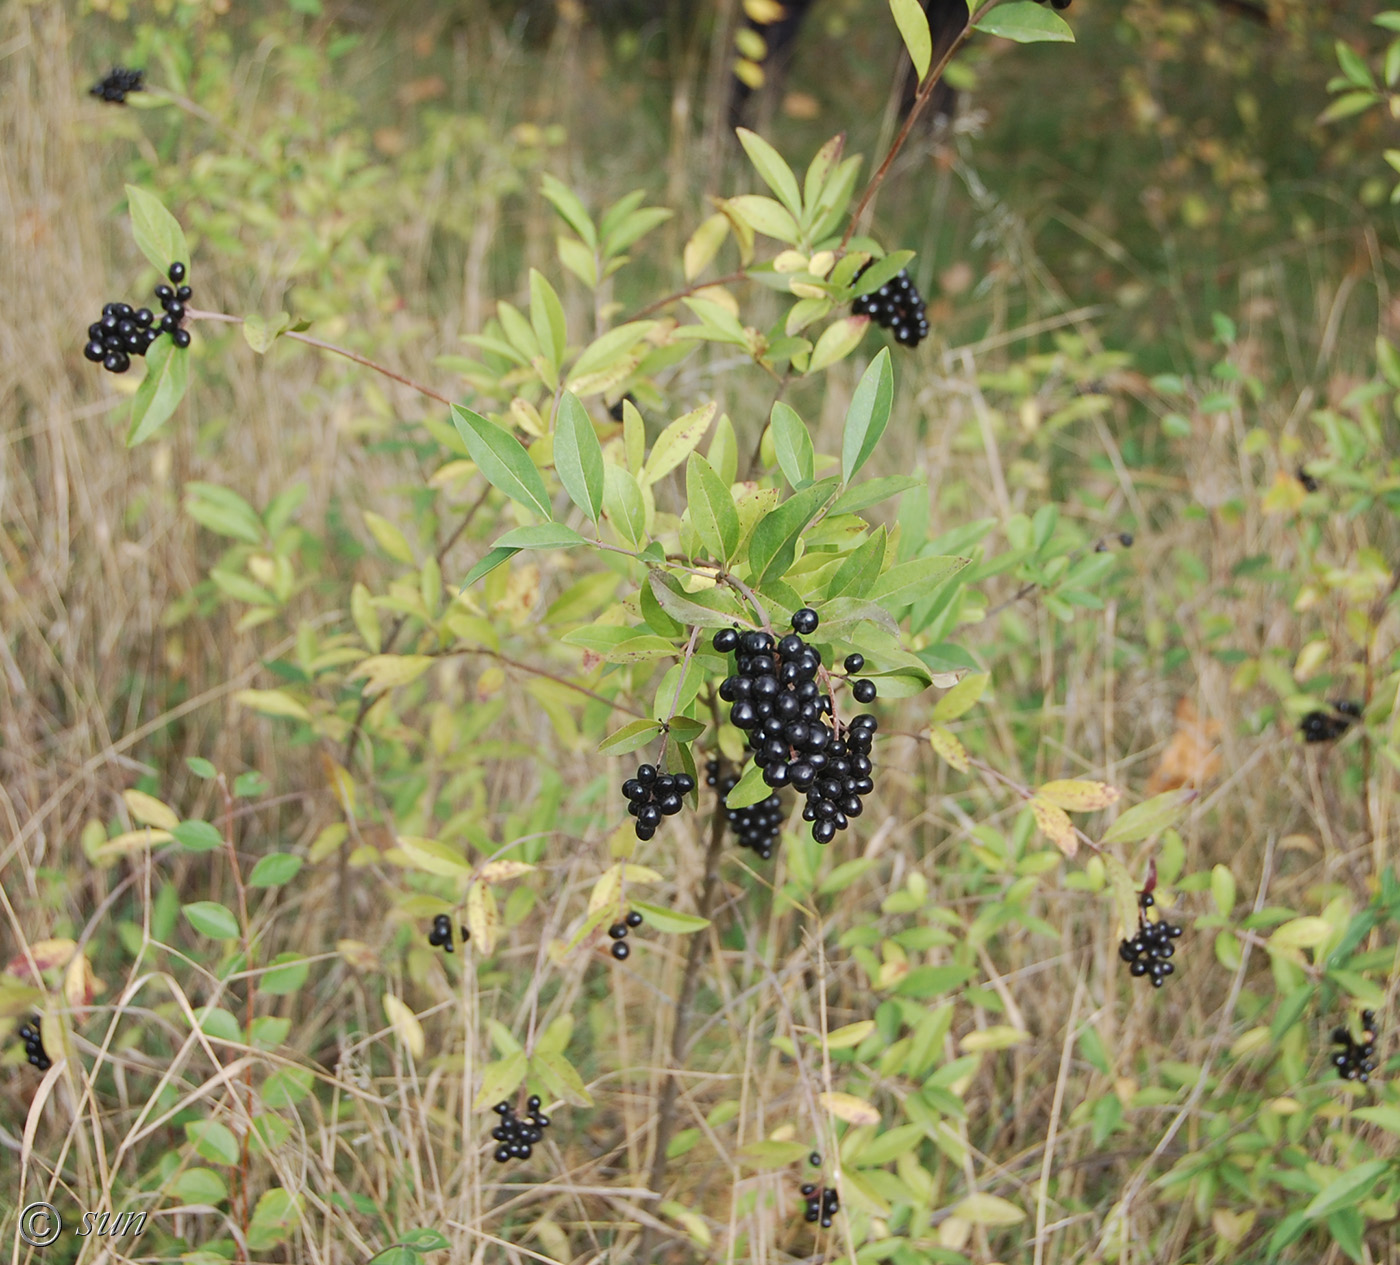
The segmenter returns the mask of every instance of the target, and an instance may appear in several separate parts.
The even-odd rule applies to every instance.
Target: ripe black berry
[[[493,1109],[501,1118],[501,1124],[492,1130],[492,1139],[501,1143],[492,1153],[497,1163],[504,1163],[513,1158],[524,1159],[530,1158],[533,1146],[542,1140],[543,1130],[549,1126],[551,1120],[539,1112],[541,1101],[539,1097],[531,1095],[527,1109],[530,1113],[523,1121],[516,1116],[513,1106],[507,1100],[497,1104]]]
[[[845,658],[843,665],[846,672],[850,674],[854,674],[859,672],[864,669],[865,661],[863,655],[856,653],[852,653]]]
[[[641,764],[634,775],[621,783],[621,792],[628,802],[627,811],[636,819],[635,832],[638,838],[644,841],[651,838],[664,817],[678,814],[684,807],[683,797],[695,789],[694,779],[688,774],[666,774],[650,764]]]
[[[188,330],[178,329],[172,333],[172,339],[176,347],[183,349],[189,347],[191,343],[191,335]]]
[[[786,813],[779,795],[775,793],[758,803],[745,808],[726,809],[728,824],[739,847],[753,850],[763,860],[771,859]],[[727,774],[721,777],[719,762],[711,759],[707,765],[707,785],[716,787],[721,798],[725,797],[738,781],[737,774]]]
[[[1307,471],[1306,467],[1301,466],[1296,469],[1296,477],[1307,493],[1316,493],[1320,487],[1319,481]]]
[[[1160,988],[1168,975],[1174,973],[1174,965],[1170,960],[1175,954],[1174,942],[1182,933],[1182,927],[1161,920],[1149,921],[1145,911],[1156,903],[1149,891],[1139,894],[1139,929],[1134,937],[1120,942],[1119,957],[1128,964],[1133,977],[1149,976],[1154,987]]]
[[[143,91],[143,70],[115,67],[89,89],[90,94],[106,102],[113,104],[124,104],[127,93]]]
[[[43,1046],[40,1021],[37,1017],[31,1021],[21,1026],[18,1033],[19,1038],[24,1042],[28,1061],[30,1065],[41,1071],[46,1071],[53,1065]]]
[[[870,704],[877,698],[877,689],[875,683],[868,679],[863,679],[856,682],[852,689],[853,696],[860,704]]]
[[[611,948],[611,953],[614,958],[620,961],[624,960],[629,957],[630,951],[629,946],[622,940],[615,941]]]
[[[1331,1058],[1331,1064],[1337,1068],[1339,1077],[1348,1080],[1358,1080],[1362,1083],[1368,1083],[1376,1064],[1374,1057],[1377,1029],[1375,1013],[1366,1009],[1362,1014],[1362,1040],[1357,1042],[1346,1027],[1338,1027],[1333,1030],[1331,1040],[1341,1048]]]
[[[446,952],[451,953],[455,951],[453,943],[453,933],[450,917],[446,914],[439,914],[434,917],[432,929],[429,934],[428,939],[430,946],[444,948]],[[463,937],[464,942],[467,937],[464,928]]]
[[[822,1164],[822,1158],[819,1152],[813,1151],[808,1158],[808,1162],[811,1166],[818,1167]]]
[[[628,912],[624,920],[628,928],[635,928],[641,925],[643,921],[643,917],[636,909]]]
[[[718,653],[727,654],[731,652],[737,647],[739,640],[738,631],[732,628],[719,629],[714,635],[712,642],[713,647]]]
[[[814,610],[805,607],[794,613],[791,624],[795,632],[804,636],[810,635],[816,631],[819,625],[819,617]]]
[[[915,347],[928,335],[930,328],[925,312],[925,302],[906,271],[902,270],[895,278],[871,293],[859,296],[853,301],[852,314],[871,316],[882,328],[889,329],[901,346]],[[865,272],[863,267],[856,280]]]
[[[831,1187],[818,1187],[814,1184],[808,1183],[801,1186],[801,1192],[805,1199],[804,1220],[809,1223],[819,1222],[823,1228],[830,1228],[834,1217],[840,1208],[839,1197],[835,1189]]]
[[[1331,703],[1334,712],[1315,710],[1308,713],[1301,720],[1299,730],[1307,743],[1319,743],[1337,740],[1362,713],[1362,704],[1351,699]]]
[[[628,933],[628,926],[623,922],[613,923],[608,930],[608,936],[614,940],[620,940],[626,937]]]
[[[173,262],[169,267],[167,274],[171,282],[177,284],[183,281],[186,275],[186,267],[184,263],[180,262]]]

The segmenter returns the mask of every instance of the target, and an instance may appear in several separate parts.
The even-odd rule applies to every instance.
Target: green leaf
[[[494,547],[470,569],[459,587],[463,592],[476,582],[518,553],[518,548]]]
[[[813,349],[808,364],[808,372],[815,373],[825,369],[848,356],[860,343],[871,321],[869,316],[848,316],[836,320],[822,332]]]
[[[831,579],[827,587],[827,598],[832,599],[841,597],[864,598],[881,573],[885,557],[887,537],[886,529],[882,526],[846,556]]]
[[[870,600],[893,612],[925,596],[936,586],[967,565],[969,559],[951,556],[934,556],[915,559],[893,567],[880,576],[867,595]]]
[[[254,545],[261,545],[264,540],[263,525],[257,514],[245,499],[231,489],[215,484],[193,481],[185,485],[186,498],[185,511],[198,523],[216,533]]]
[[[1323,1188],[1302,1211],[1306,1219],[1317,1220],[1329,1215],[1340,1208],[1353,1206],[1361,1202],[1380,1178],[1392,1166],[1389,1160],[1371,1160],[1359,1164],[1342,1174]]]
[[[552,519],[551,507],[542,477],[525,450],[513,436],[474,412],[455,404],[451,406],[453,423],[483,476],[499,491],[547,519]]]
[[[550,522],[519,527],[505,533],[494,542],[493,549],[507,549],[514,551],[529,549],[567,549],[586,544],[585,538],[571,528],[559,523]]]
[[[653,568],[648,575],[648,582],[657,602],[667,614],[691,627],[716,628],[729,626],[742,614],[737,600],[728,589],[714,588],[692,594],[684,593],[675,577]]]
[[[588,247],[590,251],[597,251],[598,241],[596,230],[581,201],[575,193],[556,178],[546,173],[541,178],[541,191],[544,197],[552,203],[560,215]]]
[[[781,579],[795,558],[796,546],[802,532],[824,505],[837,483],[836,479],[828,478],[794,495],[762,518],[755,528],[750,539],[748,554],[751,582],[756,587],[761,587],[769,580]]]
[[[932,52],[932,41],[928,18],[919,0],[890,0],[890,7],[904,43],[914,64],[919,83],[928,75]]]
[[[545,1048],[536,1050],[531,1065],[536,1075],[546,1082],[555,1093],[574,1106],[588,1107],[593,1105],[593,1101],[581,1077],[570,1061],[558,1050]]]
[[[247,880],[249,887],[273,887],[280,886],[292,880],[304,865],[303,858],[285,853],[273,853],[264,856],[257,862]]]
[[[733,809],[747,807],[760,802],[774,792],[763,780],[763,771],[758,765],[750,763],[736,784],[729,792],[725,799],[726,808]]]
[[[669,424],[658,437],[647,459],[643,477],[647,483],[654,483],[681,464],[696,447],[715,416],[717,405],[712,401],[689,412]]]
[[[210,1162],[231,1165],[238,1164],[240,1156],[240,1148],[237,1138],[227,1126],[217,1121],[209,1120],[188,1121],[184,1126],[186,1137],[200,1157]]]
[[[255,314],[246,316],[242,322],[242,331],[245,341],[256,354],[265,354],[280,336],[290,330],[301,330],[310,326],[308,321],[296,321],[284,311],[270,318]]]
[[[795,220],[802,217],[802,201],[796,177],[786,162],[772,145],[754,132],[742,127],[735,130],[738,138],[758,173]]]
[[[553,452],[555,469],[571,500],[596,523],[602,513],[605,482],[602,449],[587,412],[574,393],[564,391],[556,415]]]
[[[742,195],[726,200],[726,207],[758,233],[795,246],[800,239],[800,233],[795,219],[791,213],[778,202],[760,195]]]
[[[598,747],[599,754],[620,755],[637,750],[651,741],[661,733],[662,725],[658,720],[635,719],[607,737]]]
[[[365,524],[379,547],[392,559],[407,565],[414,565],[415,561],[412,546],[400,528],[389,519],[373,511],[365,510],[363,516]]]
[[[853,293],[858,296],[872,293],[897,276],[915,256],[916,252],[908,250],[892,252],[872,262],[853,284]]]
[[[369,1260],[368,1265],[420,1265],[417,1254],[411,1248],[400,1246],[393,1246],[377,1254]]]
[[[147,366],[146,373],[133,398],[131,415],[126,445],[133,448],[151,437],[172,414],[188,388],[189,363],[187,350],[176,347],[169,337],[159,337],[152,344],[146,356]]]
[[[224,841],[218,829],[211,824],[200,820],[189,820],[182,822],[173,829],[172,834],[185,850],[193,852],[211,851],[223,847]]]
[[[980,699],[990,680],[990,673],[977,673],[966,676],[943,695],[933,709],[930,719],[933,723],[946,723],[963,715]]]
[[[233,940],[239,938],[240,932],[236,917],[227,907],[215,901],[202,901],[183,905],[182,914],[195,930],[208,937],[218,940]]]
[[[985,17],[973,24],[976,29],[984,33],[1022,43],[1053,41],[1074,43],[1074,34],[1069,25],[1055,13],[1029,0],[1013,0],[1013,2],[1000,5]]]
[[[179,1174],[172,1182],[170,1189],[183,1202],[188,1204],[216,1206],[227,1198],[227,1187],[222,1177],[211,1169],[197,1166]],[[215,1258],[221,1262],[223,1258]]]
[[[1319,123],[1331,123],[1358,114],[1378,103],[1381,99],[1377,93],[1369,91],[1356,91],[1342,94],[1328,106],[1319,117]]]
[[[417,1228],[403,1235],[401,1241],[402,1245],[418,1253],[424,1253],[448,1249],[451,1245],[449,1240],[438,1230],[430,1228]]]
[[[217,769],[211,762],[202,757],[188,756],[185,761],[190,770],[198,777],[207,780],[217,777]]]
[[[829,512],[833,515],[855,513],[903,492],[924,485],[924,479],[920,476],[897,475],[875,478],[846,489],[832,505]]]
[[[134,238],[138,247],[164,280],[171,263],[178,262],[190,265],[190,253],[182,228],[176,219],[154,195],[132,185],[125,186],[131,218]],[[160,341],[169,344],[169,338]]]
[[[888,348],[882,348],[863,375],[848,408],[842,441],[842,482],[848,484],[873,451],[888,423],[893,401],[893,379]]]
[[[698,453],[692,451],[687,460],[686,481],[691,523],[703,544],[715,560],[727,563],[737,549],[740,538],[740,521],[730,490],[707,460]]]
[[[299,991],[309,975],[309,966],[305,959],[293,952],[277,954],[270,967],[261,974],[259,981],[259,989],[262,993],[277,996],[287,995]],[[308,1070],[307,1075],[309,1088],[310,1074]],[[289,1069],[297,1072],[303,1069]]]
[[[532,268],[529,273],[531,322],[540,344],[556,374],[566,353],[566,324],[564,310],[557,294],[543,274]]]
[[[684,913],[631,899],[630,904],[642,914],[647,923],[663,933],[674,934],[690,934],[702,930],[711,924],[709,920],[692,914]]]
[[[528,1068],[527,1056],[522,1049],[510,1053],[501,1059],[487,1064],[482,1073],[482,1086],[473,1103],[473,1110],[482,1110],[504,1099],[518,1088],[525,1078]]]
[[[796,1141],[764,1140],[748,1144],[740,1148],[737,1157],[745,1165],[758,1168],[778,1168],[799,1162],[805,1158],[810,1149],[807,1144]]]
[[[638,479],[621,466],[609,463],[605,467],[604,509],[609,520],[621,538],[634,548],[640,549],[646,540],[646,504]]]
[[[1187,789],[1166,792],[1135,805],[1123,812],[1108,828],[1100,840],[1105,845],[1134,843],[1148,838],[1173,825],[1197,796],[1197,791]]]
[[[810,433],[799,415],[788,405],[780,401],[774,404],[771,417],[774,447],[779,465],[791,486],[797,491],[812,483],[814,476],[814,449]]]

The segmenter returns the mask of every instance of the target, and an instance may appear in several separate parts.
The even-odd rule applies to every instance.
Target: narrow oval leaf
[[[710,925],[710,920],[695,915],[672,910],[659,906],[631,900],[632,907],[642,914],[648,924],[665,933],[674,934],[692,934]]]
[[[727,563],[737,549],[740,537],[739,515],[730,490],[707,460],[695,451],[687,459],[686,481],[691,523],[702,542],[715,560]]]
[[[796,411],[780,400],[774,404],[770,421],[775,453],[781,470],[794,490],[801,490],[812,483],[814,476],[814,450],[810,432]]]
[[[482,1110],[493,1106],[515,1091],[524,1080],[528,1069],[528,1061],[524,1050],[516,1050],[499,1060],[487,1064],[483,1070],[481,1088],[473,1103],[473,1110]]]
[[[899,31],[916,69],[918,81],[922,81],[928,73],[932,52],[932,42],[929,21],[919,0],[890,0],[890,7]]]
[[[775,148],[760,136],[748,129],[740,127],[736,131],[739,140],[759,175],[775,194],[794,219],[800,219],[802,212],[802,200],[796,178],[791,169]]]
[[[854,1125],[877,1125],[880,1121],[880,1115],[877,1109],[865,1100],[850,1094],[838,1092],[824,1092],[819,1095],[820,1102],[834,1117]]]
[[[725,200],[725,207],[755,232],[794,245],[798,243],[800,235],[795,219],[779,202],[767,197],[756,195],[742,195]]]
[[[717,404],[711,401],[673,421],[659,435],[646,462],[642,477],[646,483],[654,483],[681,464],[696,447],[716,414]]]
[[[990,673],[974,673],[965,677],[943,695],[932,712],[931,718],[934,723],[945,723],[961,716],[971,709],[982,696],[990,680]]]
[[[760,1168],[773,1168],[784,1167],[804,1159],[809,1152],[809,1145],[796,1141],[764,1140],[747,1144],[739,1149],[736,1157],[746,1166]]]
[[[488,956],[494,951],[499,933],[499,914],[495,896],[485,883],[473,883],[468,892],[466,906],[466,921],[478,952]]]
[[[1025,1219],[1025,1212],[1006,1199],[984,1193],[975,1193],[959,1201],[952,1209],[952,1214],[976,1225],[1008,1226],[1017,1224]]]
[[[716,213],[703,220],[686,244],[683,254],[683,266],[686,282],[692,282],[712,262],[728,235],[730,222],[724,214]]]
[[[1117,789],[1101,782],[1075,779],[1051,781],[1039,787],[1036,793],[1037,797],[1069,812],[1094,811],[1108,806],[1117,801],[1121,793]]]
[[[660,721],[641,719],[637,719],[630,722],[604,739],[598,748],[600,754],[617,755],[625,754],[638,749],[647,744],[660,734],[662,727]]]
[[[422,1026],[410,1007],[394,994],[386,993],[383,998],[383,1008],[395,1033],[404,1046],[416,1060],[421,1058],[425,1050],[425,1040]]]
[[[542,477],[525,450],[513,436],[474,412],[455,404],[451,408],[454,425],[482,474],[499,491],[547,519],[552,519],[550,502]]]
[[[1289,949],[1313,948],[1322,943],[1332,934],[1333,927],[1325,918],[1313,916],[1294,919],[1279,926],[1270,936],[1268,942],[1270,947]]]
[[[492,549],[507,549],[514,551],[525,549],[564,549],[573,548],[587,543],[580,534],[563,524],[550,522],[541,524],[534,524],[516,528],[499,537]]]
[[[151,826],[161,830],[173,831],[180,825],[180,819],[174,811],[157,798],[135,789],[128,789],[122,793],[122,797],[131,815],[139,824]]]
[[[1110,826],[1101,839],[1104,844],[1124,844],[1142,841],[1174,825],[1192,801],[1197,798],[1198,792],[1189,788],[1165,792],[1127,809]]]
[[[190,253],[181,225],[156,196],[129,183],[125,187],[131,218],[134,238],[138,247],[163,278],[172,263],[191,264]]]
[[[133,398],[130,422],[126,443],[128,447],[134,447],[152,436],[171,415],[183,397],[188,387],[188,350],[176,347],[167,336],[155,339],[146,356],[146,373]]]
[[[874,1020],[865,1020],[849,1024],[827,1034],[826,1045],[829,1049],[838,1050],[852,1048],[859,1045],[876,1027]]]
[[[299,872],[303,865],[303,859],[295,855],[284,853],[273,853],[261,857],[254,867],[247,881],[250,887],[260,888],[280,886],[292,880]]]
[[[888,348],[882,348],[863,375],[854,393],[846,415],[842,446],[842,481],[848,484],[873,451],[888,424],[893,402],[893,378]]]
[[[1042,799],[1037,795],[1031,799],[1030,806],[1037,825],[1056,845],[1068,857],[1075,857],[1078,849],[1078,839],[1072,823],[1067,815],[1061,808]]]
[[[934,751],[951,766],[961,772],[967,772],[970,766],[967,752],[957,737],[946,729],[936,725],[930,730],[930,742]]]
[[[211,901],[201,901],[182,906],[182,914],[195,930],[210,938],[218,940],[233,940],[239,938],[239,927],[235,915],[224,905]]]
[[[760,519],[751,536],[749,546],[750,582],[756,587],[761,587],[771,580],[781,579],[793,562],[797,543],[803,531],[826,503],[838,481],[830,477],[796,494]]]
[[[454,847],[434,840],[415,836],[398,836],[397,846],[414,869],[443,877],[456,877],[470,874],[472,868],[466,857]]]
[[[835,321],[821,333],[810,356],[808,371],[813,373],[818,372],[844,359],[859,345],[871,321],[870,316],[848,316]]]
[[[772,792],[763,779],[763,770],[757,765],[751,763],[725,798],[726,807],[732,810],[750,806],[767,798]]]
[[[556,472],[573,502],[596,523],[602,513],[605,484],[604,463],[601,446],[585,408],[572,392],[564,391],[556,414],[553,455]]]
[[[1062,42],[1074,42],[1074,35],[1071,27],[1053,11],[1030,0],[1013,0],[999,6],[973,25],[977,31],[1022,43],[1053,41]]]

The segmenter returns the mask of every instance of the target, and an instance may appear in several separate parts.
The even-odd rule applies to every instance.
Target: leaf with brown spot
[[[1075,857],[1078,849],[1078,839],[1073,825],[1065,810],[1036,796],[1029,802],[1038,827],[1046,834],[1067,857]]]

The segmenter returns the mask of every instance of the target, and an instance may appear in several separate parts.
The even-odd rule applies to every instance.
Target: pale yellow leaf
[[[409,684],[429,669],[435,661],[433,656],[420,654],[412,655],[381,654],[367,657],[350,673],[351,679],[363,676],[367,678],[366,690],[372,693]]]
[[[466,907],[466,919],[476,950],[483,955],[489,955],[494,951],[499,932],[499,915],[496,900],[489,887],[481,883],[474,883],[468,891]]]
[[[961,772],[967,772],[969,768],[969,759],[965,749],[958,738],[948,730],[940,726],[934,726],[930,732],[930,742],[934,752],[950,765]]]
[[[829,1049],[836,1050],[852,1048],[860,1044],[875,1028],[875,1022],[871,1020],[864,1020],[847,1025],[829,1033],[826,1039],[826,1044]]]
[[[132,817],[142,826],[150,826],[163,831],[173,831],[180,821],[179,816],[163,802],[150,795],[134,789],[124,791],[122,797]]]
[[[1116,802],[1120,796],[1119,790],[1101,782],[1084,780],[1059,780],[1046,783],[1037,790],[1038,797],[1068,812],[1092,811],[1104,808]]]
[[[264,715],[310,721],[311,715],[303,704],[282,690],[268,690],[246,689],[234,693],[234,701],[243,706]]]
[[[415,1059],[422,1058],[425,1048],[424,1034],[420,1023],[412,1009],[396,996],[387,992],[383,998],[383,1008],[396,1034],[405,1047]]]
[[[859,1097],[841,1092],[823,1092],[819,1097],[821,1104],[835,1117],[853,1125],[877,1125],[880,1120],[880,1114],[874,1106]]]
[[[472,868],[466,857],[453,847],[434,840],[413,836],[400,836],[396,844],[412,868],[443,877],[456,877],[470,874]]]
[[[1008,1226],[1017,1224],[1025,1219],[1025,1213],[1016,1205],[1005,1199],[985,1193],[975,1193],[964,1198],[953,1207],[952,1214],[976,1225]]]
[[[487,883],[511,880],[531,872],[536,868],[532,865],[518,860],[498,860],[488,862],[482,866],[478,876],[479,880]]]
[[[1072,823],[1066,813],[1055,805],[1044,801],[1037,795],[1031,799],[1030,806],[1038,826],[1056,845],[1068,857],[1074,857],[1078,849],[1078,839]]]
[[[1325,941],[1332,933],[1334,927],[1325,919],[1313,916],[1294,919],[1279,926],[1269,937],[1268,943],[1272,947],[1283,949],[1294,949],[1313,948]]]
[[[983,1030],[969,1032],[960,1042],[961,1049],[966,1053],[1000,1050],[1024,1043],[1030,1039],[1029,1034],[1010,1025],[995,1025]]]

